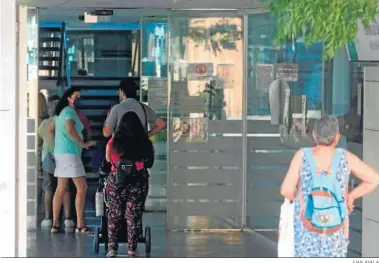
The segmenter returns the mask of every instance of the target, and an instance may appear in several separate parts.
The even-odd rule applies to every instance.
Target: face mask
[[[74,101],[74,106],[76,107],[80,105],[81,104],[81,100],[82,99],[78,98]]]

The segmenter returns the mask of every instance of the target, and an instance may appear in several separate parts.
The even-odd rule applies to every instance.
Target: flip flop
[[[58,233],[60,230],[59,226],[52,226],[51,231],[51,233]]]
[[[76,233],[86,234],[90,233],[90,230],[85,226],[83,227],[76,227],[75,232]]]

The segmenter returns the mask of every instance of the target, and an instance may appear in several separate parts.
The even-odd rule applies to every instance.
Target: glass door
[[[194,15],[182,12],[172,12],[169,18],[170,47],[169,52],[169,69],[168,142],[168,189],[167,224],[169,229],[241,229],[243,222],[243,147],[242,126],[243,102],[242,98],[243,90],[243,41],[242,37],[243,19],[234,13],[217,12],[204,14],[198,13]]]
[[[276,28],[275,19],[268,13],[248,15],[247,28],[248,41],[247,52],[247,118],[247,226],[276,242],[280,210],[283,198],[280,194],[280,188],[292,158],[296,151],[302,147],[309,147],[313,145],[312,132],[314,121],[321,116],[323,77],[322,44],[318,44],[307,48],[301,40],[290,41],[279,46],[274,43]]]

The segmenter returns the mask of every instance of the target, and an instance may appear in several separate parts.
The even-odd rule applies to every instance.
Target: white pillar
[[[17,256],[17,220],[16,195],[16,170],[17,165],[16,150],[17,132],[16,128],[17,122],[17,101],[16,78],[16,22],[16,5],[15,0],[1,0],[0,3],[0,168],[0,237],[0,257],[13,257]]]
[[[17,139],[16,144],[17,154],[16,152],[17,160],[16,158],[17,169],[16,173],[17,177],[17,185],[16,189],[17,197],[17,236],[18,238],[17,243],[17,257],[26,257],[27,245],[27,195],[29,188],[28,189],[27,170],[27,89],[27,77],[28,67],[27,63],[28,35],[28,8],[25,6],[18,6],[18,27],[17,64],[18,68],[17,75],[17,107],[18,107],[17,114]]]
[[[379,93],[379,67],[366,67],[364,71],[364,120],[363,143],[363,159],[376,170],[379,170],[378,156],[379,154],[379,128],[378,115],[379,107],[378,103]],[[369,195],[363,198],[362,223],[362,257],[379,257],[379,211],[378,207],[379,193],[379,188]]]

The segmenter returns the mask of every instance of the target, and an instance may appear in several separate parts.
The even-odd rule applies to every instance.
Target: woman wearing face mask
[[[58,182],[55,194],[53,200],[53,224],[51,232],[55,233],[59,231],[59,216],[67,183],[72,178],[76,188],[76,197],[75,202],[77,217],[77,226],[75,232],[80,233],[87,233],[88,230],[84,222],[84,209],[86,193],[87,189],[86,174],[81,158],[82,149],[92,147],[97,143],[93,141],[83,142],[83,125],[76,113],[75,109],[80,97],[80,89],[76,88],[69,88],[63,95],[59,101],[56,110],[56,119],[54,123],[55,135],[55,140],[54,157],[56,165],[54,176],[58,178]]]

